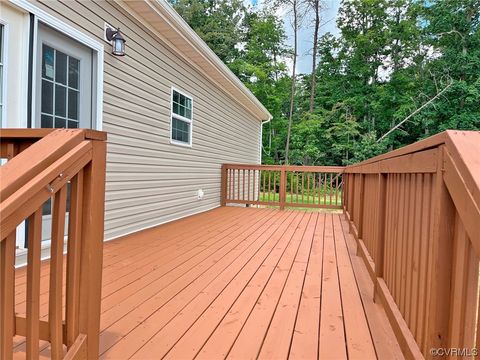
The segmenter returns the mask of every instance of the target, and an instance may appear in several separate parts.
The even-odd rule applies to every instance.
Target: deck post
[[[0,312],[1,316],[0,331],[0,358],[2,359],[9,360],[13,358],[13,338],[15,334],[15,322],[14,318],[15,314],[15,305],[14,301],[15,287],[15,248],[16,234],[14,230],[6,239],[0,242]]]
[[[428,301],[426,348],[424,352],[429,353],[430,348],[446,348],[448,344],[449,318],[450,311],[451,281],[453,244],[455,221],[455,208],[443,178],[443,170],[445,145],[439,147],[437,167],[437,171],[434,178],[433,199],[434,199],[431,229],[432,242],[429,251],[432,255],[430,286],[430,295]]]
[[[106,156],[106,141],[92,140],[92,160],[84,169],[84,188],[83,211],[83,230],[81,236],[81,253],[80,290],[79,329],[81,333],[86,335],[87,359],[98,359],[99,353],[99,339],[100,321],[103,254],[104,222],[104,207]]]
[[[377,222],[375,225],[376,247],[377,246],[376,250],[377,258],[375,262],[375,274],[376,278],[382,278],[384,270],[384,246],[385,242],[386,200],[386,194],[387,174],[379,173],[378,178],[378,201],[376,205],[378,213]],[[378,283],[376,280],[374,283],[374,301],[377,302]]]
[[[286,168],[282,167],[280,171],[280,184],[279,189],[280,193],[279,194],[280,210],[284,210],[285,209],[286,197]]]
[[[225,164],[222,164],[221,169],[221,186],[220,205],[222,206],[226,206],[227,186],[227,169]]]

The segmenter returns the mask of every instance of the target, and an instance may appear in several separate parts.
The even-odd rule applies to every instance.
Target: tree
[[[312,61],[312,65],[310,91],[309,110],[311,114],[314,108],[314,104],[316,88],[316,71],[317,61],[318,39],[320,29],[321,11],[323,7],[323,3],[319,0],[308,0],[307,3],[309,8],[314,12],[313,33]]]
[[[169,0],[175,9],[216,54],[227,65],[233,63],[240,55],[240,46],[244,40],[244,20],[247,10],[242,0]]]
[[[269,0],[267,6],[246,8],[241,0],[171,0],[176,8],[187,21],[265,106],[273,116],[272,122],[264,126],[264,163],[291,163],[309,165],[341,165],[361,160],[447,129],[480,129],[480,0],[343,0],[337,18],[338,36],[326,34],[317,39],[320,19],[321,0]],[[313,28],[312,74],[297,74],[298,32],[307,1],[314,19]],[[283,6],[290,9],[293,31],[293,49],[287,48],[283,20],[277,14],[275,6]],[[286,60],[292,58],[293,67],[289,73]],[[396,130],[382,138],[392,127]],[[421,106],[431,100],[428,106]]]
[[[284,2],[290,6],[292,17],[293,39],[293,53],[292,58],[293,62],[292,67],[291,83],[290,102],[288,123],[287,136],[285,148],[285,163],[288,164],[289,162],[289,152],[291,132],[293,120],[294,104],[295,100],[296,80],[296,71],[298,52],[298,32],[300,25],[300,20],[301,10],[302,3],[298,0],[284,0]]]

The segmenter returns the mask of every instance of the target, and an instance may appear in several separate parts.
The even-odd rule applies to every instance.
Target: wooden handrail
[[[39,359],[39,340],[45,340],[51,343],[51,355],[53,359],[72,358],[83,359],[98,358],[101,287],[106,150],[106,134],[90,130],[42,129],[15,129],[1,131],[1,155],[10,160],[0,168],[0,219],[0,359],[11,359],[13,355],[13,336],[18,335],[25,337],[27,358]],[[51,246],[49,300],[48,320],[41,320],[39,315],[40,283],[40,255],[42,236],[42,208],[44,203],[52,198]],[[15,253],[16,227],[26,219],[28,224],[27,298],[25,315],[15,313],[15,283]],[[65,319],[63,315],[63,291],[64,279],[66,292]],[[64,237],[66,226],[66,215],[68,211],[68,236]],[[65,240],[68,250],[65,259],[63,253]],[[66,274],[64,274],[63,261],[66,261]],[[66,197],[70,197],[69,206]]]
[[[479,306],[480,212],[480,132],[448,131],[411,145],[347,167],[345,171],[344,210],[357,243],[358,252],[363,258],[375,285],[375,297],[383,303],[404,354],[408,359],[433,358],[431,349],[469,349],[478,348],[480,341],[480,323],[477,316]]]
[[[344,168],[332,166],[293,166],[271,165],[229,164],[223,164],[222,169],[221,196],[221,205],[236,204],[271,206],[278,207],[282,210],[288,207],[342,209],[342,191],[343,185],[342,176]]]

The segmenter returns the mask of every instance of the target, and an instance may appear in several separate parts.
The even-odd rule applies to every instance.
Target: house
[[[108,135],[105,236],[107,240],[217,207],[220,203],[220,167],[222,163],[260,163],[262,124],[270,119],[270,114],[254,96],[172,8],[166,1],[95,1],[77,2],[11,0],[1,2],[0,20],[2,35],[2,128],[88,128],[106,131]],[[126,41],[124,56],[112,55],[112,42],[106,39],[107,29],[118,29]],[[16,246],[25,247],[24,229],[19,228]],[[51,203],[44,206],[44,225],[50,221]],[[48,231],[44,231],[43,240],[49,240]]]

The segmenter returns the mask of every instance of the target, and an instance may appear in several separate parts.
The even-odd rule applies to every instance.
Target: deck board
[[[101,359],[188,359],[253,358],[280,359],[289,358],[368,359],[403,358],[382,308],[371,299],[373,286],[364,267],[356,256],[354,239],[346,231],[343,215],[323,212],[282,211],[270,209],[224,207],[105,243],[100,345]],[[41,308],[40,315],[45,320],[48,315],[48,261],[42,264]],[[16,275],[17,313],[24,313],[25,271],[19,268]],[[25,340],[17,336],[15,340],[15,358],[24,358]],[[41,343],[41,358],[48,358],[51,352],[47,343]]]

